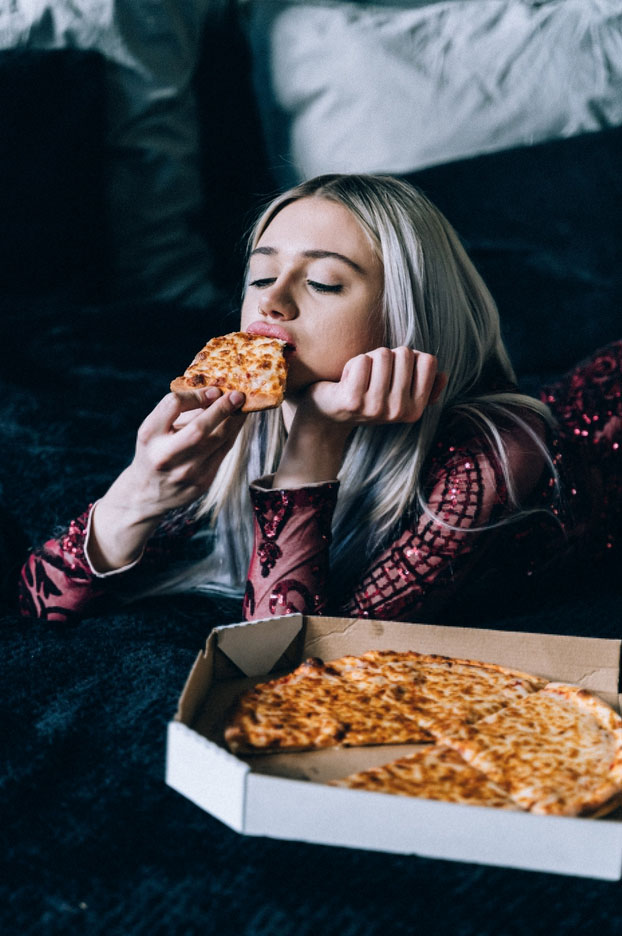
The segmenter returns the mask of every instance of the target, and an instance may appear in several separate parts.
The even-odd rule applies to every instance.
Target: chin
[[[287,386],[285,390],[284,396],[284,400],[290,402],[298,402],[304,394],[306,390],[309,385],[304,386]]]

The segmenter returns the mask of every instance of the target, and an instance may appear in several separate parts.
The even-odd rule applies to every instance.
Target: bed
[[[190,667],[212,626],[240,619],[235,603],[198,596],[150,600],[69,626],[21,619],[14,606],[15,575],[28,549],[73,517],[102,492],[131,456],[136,427],[204,339],[235,324],[243,257],[243,232],[260,204],[279,188],[315,172],[345,170],[392,172],[418,183],[451,219],[501,307],[504,334],[522,385],[530,393],[597,346],[619,337],[622,119],[622,15],[616,2],[580,0],[450,0],[370,3],[288,0],[197,0],[28,4],[15,0],[0,12],[1,177],[0,336],[1,371],[0,556],[2,598],[2,861],[0,925],[6,934],[296,934],[410,934],[423,930],[462,936],[619,931],[620,885],[545,874],[239,836],[164,785],[165,732]],[[621,638],[620,556],[502,609],[460,609],[464,625]]]

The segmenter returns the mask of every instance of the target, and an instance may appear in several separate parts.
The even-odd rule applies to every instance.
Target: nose
[[[290,291],[285,284],[281,284],[277,281],[270,286],[262,291],[259,299],[258,308],[260,314],[268,318],[275,318],[281,320],[290,320],[296,317],[298,313],[297,307]]]

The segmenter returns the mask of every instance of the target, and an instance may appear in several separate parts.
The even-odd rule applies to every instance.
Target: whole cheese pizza
[[[622,803],[622,719],[606,702],[578,687],[557,683],[494,664],[417,653],[372,650],[359,656],[347,656],[326,663],[312,657],[289,674],[260,684],[240,695],[226,717],[224,740],[234,754],[265,754],[315,750],[321,748],[414,743],[420,746],[402,758],[332,781],[333,786],[560,815],[605,815]]]
[[[278,407],[283,401],[287,377],[286,342],[277,338],[240,332],[236,332],[213,338],[198,352],[182,376],[178,377],[171,382],[170,389],[180,395],[188,394],[204,388],[217,387],[224,392],[238,390],[244,393],[246,398],[241,411],[248,412]]]

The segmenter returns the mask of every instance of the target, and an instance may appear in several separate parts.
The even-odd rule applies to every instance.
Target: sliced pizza
[[[416,718],[391,702],[384,694],[369,682],[363,695],[359,686],[348,684],[340,672],[316,659],[309,659],[288,675],[256,686],[239,697],[229,715],[225,729],[225,741],[232,752],[267,753],[308,750],[340,746],[431,741],[431,736],[417,724]]]
[[[622,805],[622,718],[602,700],[577,686],[547,682],[541,678],[493,664],[416,653],[373,650],[358,656],[347,656],[325,663],[318,659],[307,660],[288,675],[258,685],[239,696],[225,723],[225,741],[233,752],[266,754],[332,747],[420,743],[418,751],[380,767],[373,767],[332,783],[338,786],[463,803],[521,809],[542,814],[601,816]]]
[[[239,332],[212,338],[197,354],[182,376],[178,377],[171,382],[170,389],[179,395],[193,394],[197,390],[210,387],[218,387],[224,392],[238,390],[244,393],[246,398],[241,411],[248,412],[278,407],[283,401],[287,377],[286,342],[276,338]]]
[[[489,779],[485,774],[468,764],[456,751],[441,745],[428,745],[409,755],[381,766],[373,767],[337,780],[330,781],[329,785],[367,791],[445,801],[466,805],[489,806],[511,810],[519,808],[503,789]]]
[[[345,657],[326,665],[340,671],[349,684],[363,691],[370,683],[391,702],[412,713],[421,727],[435,736],[437,727],[459,734],[464,727],[545,686],[547,681],[536,676],[491,663],[406,651],[373,650],[356,657]]]
[[[602,815],[618,806],[622,792],[622,719],[606,703],[584,689],[559,683],[549,683],[545,688],[514,703],[470,726],[461,737],[442,736],[442,741],[459,752],[466,761],[504,789],[519,806],[534,813],[566,815]]]
[[[308,660],[290,674],[258,685],[240,696],[229,715],[225,729],[225,741],[232,751],[265,753],[335,747],[431,741],[430,727],[438,722],[446,725],[451,719],[458,729],[490,714],[544,685],[543,680],[499,666],[413,652],[371,651],[358,657],[348,656],[326,663],[316,659]]]

